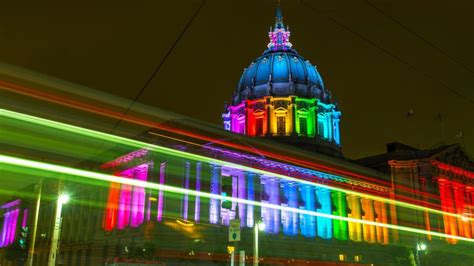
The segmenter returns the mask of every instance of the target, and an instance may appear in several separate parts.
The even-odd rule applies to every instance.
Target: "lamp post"
[[[37,194],[35,213],[33,224],[33,228],[31,238],[31,243],[29,247],[27,261],[27,266],[32,266],[33,264],[34,253],[36,240],[37,228],[39,214],[41,199],[42,192],[43,180],[40,180],[40,181],[37,186],[38,188],[38,196]]]
[[[61,224],[62,220],[61,215],[62,209],[62,205],[67,203],[70,199],[69,195],[65,194],[61,194],[58,198],[57,202],[55,218],[55,222],[54,224],[51,244],[49,257],[48,262],[48,266],[55,266],[56,264],[56,260],[59,249],[60,232],[61,228]]]
[[[417,265],[420,266],[421,266],[420,258],[419,255],[420,251],[425,252],[427,248],[427,245],[423,242],[418,242],[416,246],[416,255]]]
[[[254,227],[254,231],[253,256],[253,264],[254,266],[258,266],[259,264],[259,231],[261,231],[265,230],[265,224],[261,221],[259,221],[255,223]]]

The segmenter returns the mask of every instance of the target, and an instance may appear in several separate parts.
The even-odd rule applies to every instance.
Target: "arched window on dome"
[[[300,98],[299,97],[295,99],[296,105],[296,115],[295,120],[296,118],[295,124],[296,132],[299,136],[303,136],[314,137],[315,133],[315,108],[316,99],[312,99]]]
[[[325,113],[320,113],[319,115],[318,113],[318,118],[317,122],[318,126],[318,134],[321,138],[325,139],[329,139],[329,130],[327,124],[327,117]]]
[[[269,127],[270,133],[274,136],[290,136],[295,129],[294,124],[294,110],[292,102],[291,97],[276,97],[271,99],[271,107],[268,116],[270,128]]]
[[[333,119],[335,115],[339,114],[339,112],[335,112],[334,109],[334,105],[332,104],[327,104],[319,102],[318,105],[317,123],[318,127],[318,135],[325,140],[329,141],[333,141],[334,139],[334,132],[335,134]]]
[[[230,124],[231,131],[237,133],[241,134],[245,134],[246,132],[246,119],[245,108],[244,104],[240,104],[236,106],[230,106],[229,108],[230,112],[230,116],[231,126]]]
[[[267,131],[267,115],[265,109],[265,103],[261,100],[255,101],[247,101],[247,130],[246,134],[250,136],[264,136]]]

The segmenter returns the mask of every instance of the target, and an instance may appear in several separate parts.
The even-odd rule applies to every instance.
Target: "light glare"
[[[65,204],[70,200],[70,196],[66,194],[63,194],[59,196],[58,199],[59,204]]]

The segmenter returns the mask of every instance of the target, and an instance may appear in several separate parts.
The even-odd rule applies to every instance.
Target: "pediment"
[[[457,145],[455,145],[445,150],[438,153],[434,154],[431,158],[441,162],[455,166],[470,171],[474,171],[474,162],[461,146]]]

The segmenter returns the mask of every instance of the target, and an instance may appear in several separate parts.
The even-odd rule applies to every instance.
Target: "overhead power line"
[[[328,15],[324,15],[322,12],[306,2],[305,0],[300,0],[300,3],[315,13],[321,16],[325,16],[330,21],[351,33],[361,39],[375,47],[379,50],[391,57],[407,66],[415,72],[420,74],[429,80],[433,82],[438,84],[450,92],[454,95],[470,104],[474,105],[474,100],[473,100],[459,92],[453,88],[441,81],[436,79],[428,73],[419,71],[416,67],[400,57],[384,48],[373,41],[365,37],[359,33],[353,30],[333,17]]]
[[[120,118],[115,124],[111,131],[112,134],[123,119],[124,115],[125,117],[131,109],[157,74],[169,56],[175,48],[181,39],[202,9],[206,2],[206,0],[202,0],[201,4],[199,6],[194,13],[186,25],[180,33],[174,42],[170,47],[165,55],[155,69],[137,94],[132,102],[125,111]]]

